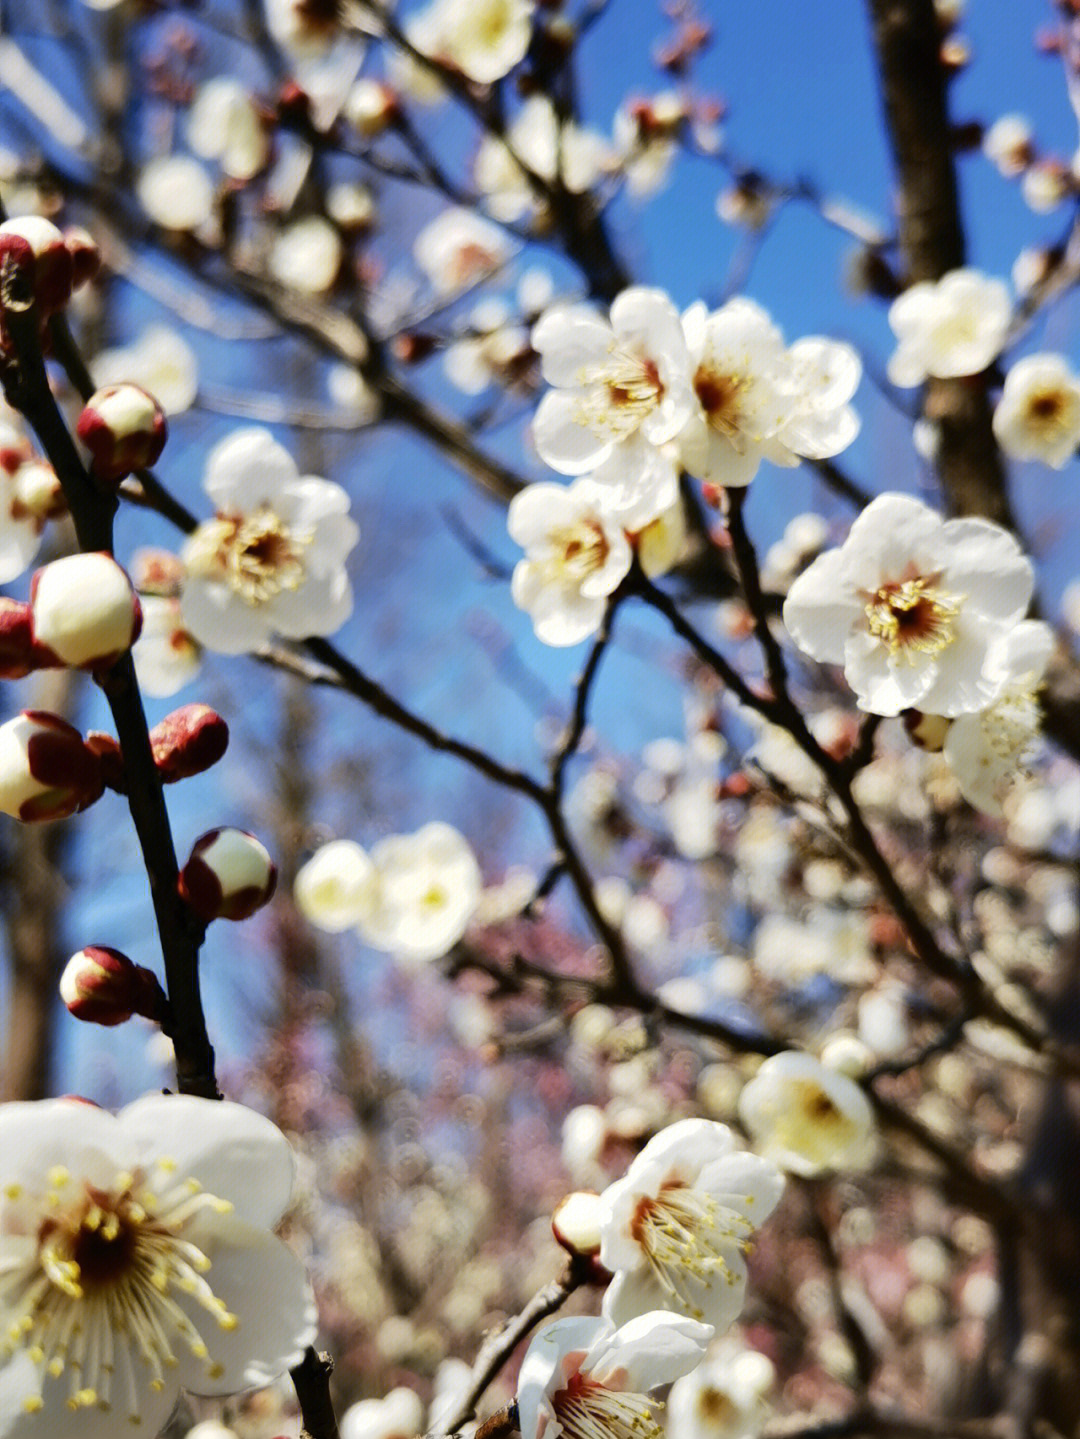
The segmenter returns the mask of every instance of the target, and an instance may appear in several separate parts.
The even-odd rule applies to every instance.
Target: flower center
[[[608,557],[610,546],[602,525],[594,518],[586,516],[571,524],[553,529],[549,536],[550,556],[548,564],[551,581],[579,585],[592,573],[602,568]]]
[[[1041,711],[1037,694],[1037,687],[1025,688],[1021,683],[1007,690],[980,715],[981,727],[988,747],[1002,760],[1019,763],[1041,729]]]
[[[224,582],[249,605],[256,606],[265,603],[283,590],[296,590],[306,577],[302,551],[312,541],[312,534],[293,530],[265,503],[248,516],[219,514],[214,520],[201,524],[187,544],[186,560],[190,572],[201,577]]]
[[[781,1147],[820,1162],[825,1162],[854,1139],[858,1131],[857,1123],[843,1112],[817,1082],[811,1079],[793,1080],[785,1087],[782,1098],[773,1109],[774,1139]]]
[[[693,387],[704,412],[709,427],[718,432],[734,443],[741,432],[741,395],[748,388],[750,381],[746,376],[731,373],[703,363],[694,374]]]
[[[232,1205],[200,1190],[196,1180],[173,1185],[168,1177],[169,1160],[158,1160],[158,1188],[140,1173],[119,1173],[107,1189],[76,1181],[62,1166],[50,1171],[45,1196],[27,1196],[39,1221],[35,1254],[27,1263],[10,1265],[0,1276],[0,1305],[8,1325],[0,1340],[0,1359],[9,1358],[21,1348],[53,1380],[68,1373],[68,1409],[96,1408],[108,1412],[121,1403],[132,1423],[141,1423],[140,1393],[146,1384],[156,1392],[165,1389],[164,1370],[177,1366],[176,1349],[182,1346],[216,1378],[223,1370],[212,1360],[206,1339],[186,1309],[197,1306],[224,1332],[234,1332],[239,1322],[203,1277],[211,1266],[203,1250],[182,1235],[190,1220],[204,1209],[227,1214]],[[28,1414],[44,1409],[44,1399],[35,1394],[23,1404]],[[5,1197],[16,1202],[23,1198],[18,1186],[9,1186]]]
[[[866,605],[867,629],[870,634],[884,643],[893,657],[902,656],[912,664],[919,655],[934,655],[947,647],[954,639],[954,621],[961,608],[963,596],[951,594],[937,587],[938,575],[886,583],[868,598]]]
[[[751,1248],[749,1237],[754,1226],[745,1217],[712,1196],[679,1183],[662,1184],[657,1197],[640,1199],[631,1226],[631,1235],[640,1246],[659,1285],[689,1316],[700,1319],[704,1316],[690,1285],[691,1280],[708,1287],[721,1276],[729,1285],[738,1282],[728,1265],[725,1254],[732,1246],[746,1254]]]
[[[729,1395],[724,1391],[714,1386],[707,1385],[700,1389],[697,1396],[696,1407],[699,1416],[703,1423],[716,1431],[730,1426],[738,1415],[738,1410]]]
[[[660,1439],[662,1430],[654,1412],[664,1406],[643,1394],[612,1391],[578,1373],[571,1375],[565,1387],[552,1396],[552,1405],[566,1439]]]
[[[596,434],[618,441],[629,437],[659,405],[666,391],[656,363],[649,357],[613,348],[608,359],[583,370],[581,380],[584,390],[578,405],[578,421]]]
[[[1047,388],[1032,395],[1027,406],[1026,416],[1031,429],[1043,436],[1051,437],[1057,433],[1069,431],[1075,422],[1076,404],[1059,388]]]

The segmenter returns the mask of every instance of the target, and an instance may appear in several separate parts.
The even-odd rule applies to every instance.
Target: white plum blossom
[[[759,1150],[783,1169],[806,1176],[837,1169],[864,1169],[873,1161],[877,1144],[874,1114],[869,1101],[856,1081],[826,1066],[808,1054],[790,1051],[770,1056],[743,1089],[739,1101],[739,1116]]]
[[[786,467],[797,465],[802,457],[822,458],[840,453],[856,437],[860,421],[848,403],[861,378],[861,360],[849,344],[807,336],[788,349],[768,314],[752,301],[738,297],[711,314],[702,302],[691,306],[683,317],[695,403],[690,419],[677,438],[683,465],[701,480],[727,486],[745,486],[754,477],[763,458]]]
[[[571,121],[561,122],[550,99],[541,93],[529,97],[507,129],[506,142],[489,132],[483,136],[474,161],[474,177],[489,213],[500,221],[513,222],[533,212],[540,199],[524,166],[542,180],[553,184],[558,177],[569,192],[579,194],[589,190],[613,160],[602,136]]]
[[[302,294],[320,295],[332,287],[340,271],[345,249],[338,229],[321,215],[311,215],[293,221],[275,236],[268,258],[268,268],[274,279],[288,288]]]
[[[136,184],[136,194],[143,209],[154,223],[168,230],[185,231],[197,229],[211,217],[214,200],[214,183],[205,168],[192,158],[183,154],[154,158],[141,171]]]
[[[977,713],[961,715],[951,723],[942,750],[967,802],[987,814],[1001,815],[1003,800],[1042,731],[1042,714],[1037,693],[1054,648],[1054,632],[1046,622],[1032,620],[1019,623],[996,643],[991,652],[990,664],[999,677],[999,690],[992,704]]]
[[[914,498],[890,493],[876,497],[856,519],[843,546],[824,552],[794,581],[783,608],[784,623],[799,647],[819,662],[842,665],[861,709],[889,717],[911,707],[950,717],[984,708],[995,697],[996,679],[986,662],[991,644],[1021,620],[1033,595],[1034,570],[1013,536],[999,526],[978,518],[946,520]]]
[[[533,438],[541,459],[563,475],[587,474],[611,489],[610,503],[632,529],[651,520],[677,498],[677,469],[664,447],[681,433],[693,411],[690,358],[678,313],[666,293],[646,287],[628,287],[613,301],[608,320],[586,304],[554,306],[533,327],[533,345],[540,355],[544,378],[554,387],[542,397],[533,422]]]
[[[526,1351],[518,1378],[517,1403],[522,1439],[554,1439],[561,1433],[565,1439],[661,1439],[662,1430],[655,1416],[657,1405],[648,1398],[651,1391],[688,1373],[700,1362],[712,1333],[710,1326],[662,1312],[644,1314],[617,1328],[607,1319],[581,1317],[558,1320],[540,1330]]]
[[[688,117],[686,100],[675,91],[669,90],[647,98],[624,102],[615,113],[613,132],[614,145],[630,194],[643,198],[657,192],[666,184],[672,164],[678,152],[680,135]]]
[[[508,528],[511,538],[525,549],[527,555],[515,567],[511,586],[514,602],[531,615],[537,637],[546,645],[565,646],[576,644],[598,630],[609,598],[630,569],[633,551],[620,525],[605,509],[606,490],[588,478],[581,478],[568,487],[543,482],[530,485],[513,498],[508,509]]]
[[[144,330],[131,345],[103,350],[92,361],[92,370],[98,387],[135,381],[153,394],[168,416],[190,409],[197,392],[198,378],[196,357],[191,348],[173,328],[162,325],[153,325]]]
[[[209,454],[203,484],[217,511],[214,519],[202,522],[186,542],[182,554],[186,570],[180,604],[185,627],[201,645],[221,653],[243,653],[259,648],[274,632],[290,638],[330,634],[340,627],[352,612],[352,596],[344,561],[360,536],[349,514],[349,497],[339,485],[314,476],[301,476],[291,456],[265,429],[244,428],[221,440]]]
[[[153,1095],[137,1101],[115,1115],[75,1098],[6,1104],[0,1110],[0,1315],[5,1340],[0,1348],[0,1435],[8,1439],[114,1439],[121,1428],[153,1436],[164,1425],[181,1387],[198,1394],[221,1395],[269,1382],[297,1363],[316,1334],[313,1296],[299,1260],[271,1232],[290,1201],[296,1164],[286,1139],[269,1121],[242,1106],[181,1095]]]
[[[339,1426],[340,1439],[411,1439],[423,1430],[424,1412],[422,1402],[416,1392],[404,1386],[398,1386],[388,1392],[384,1397],[361,1400],[350,1406],[342,1415]]]
[[[411,34],[423,42],[417,46],[427,55],[458,70],[470,79],[482,84],[489,84],[503,77],[524,58],[531,39],[535,0],[435,0],[426,9],[411,18]]]
[[[985,131],[982,141],[982,152],[998,169],[1004,177],[1013,177],[1021,175],[1033,158],[1033,131],[1030,121],[1022,114],[1011,113],[998,117]]]
[[[669,1126],[649,1141],[622,1178],[602,1193],[600,1263],[615,1275],[604,1297],[603,1312],[617,1324],[652,1310],[669,1310],[700,1319],[722,1332],[735,1320],[743,1304],[747,1274],[745,1260],[754,1230],[771,1214],[783,1193],[784,1178],[768,1160],[738,1149],[733,1133],[724,1125],[703,1119],[684,1119]]]
[[[524,385],[527,389],[535,368],[535,357],[531,344],[529,326],[515,318],[507,302],[498,296],[490,296],[475,306],[469,318],[470,332],[449,346],[444,353],[444,368],[448,379],[464,394],[477,395],[497,382],[511,389]]]
[[[668,1432],[679,1439],[755,1439],[769,1413],[766,1396],[776,1383],[775,1367],[765,1354],[749,1348],[735,1338],[725,1337],[711,1345],[705,1360],[698,1368],[675,1382],[668,1398]]]
[[[298,910],[317,928],[332,933],[341,932],[358,924],[371,907],[374,898],[375,870],[371,859],[361,846],[352,840],[338,839],[323,845],[299,871],[294,884],[294,897]]]
[[[1021,460],[1040,460],[1059,470],[1073,457],[1080,442],[1080,378],[1071,369],[1063,356],[1052,353],[1038,353],[1019,359],[1006,374],[1002,395],[993,415],[993,431],[1002,449],[1013,458]]]
[[[1012,307],[1006,283],[970,267],[949,271],[939,281],[918,281],[891,303],[888,318],[899,344],[887,365],[888,378],[899,387],[917,386],[930,377],[946,378],[979,374],[994,360],[1003,347],[1011,321]]]
[[[143,694],[160,698],[172,696],[196,678],[201,668],[201,648],[184,627],[179,600],[173,597],[143,594],[140,601],[142,609],[142,629],[132,651],[138,681]]]
[[[427,277],[437,295],[444,297],[456,295],[488,277],[508,262],[513,252],[512,243],[501,229],[480,215],[461,207],[450,207],[439,214],[420,231],[414,242],[413,251],[416,261]]]
[[[225,176],[240,181],[248,181],[265,167],[270,155],[269,137],[248,88],[232,77],[220,76],[207,82],[198,89],[188,115],[187,138],[192,150],[203,159],[217,159]]]
[[[479,901],[483,880],[473,851],[459,831],[444,822],[431,822],[413,834],[390,836],[371,847],[370,858],[373,867],[372,898],[357,922],[362,939],[374,947],[406,960],[423,961],[435,959],[447,953],[465,932]]]
[[[40,547],[46,521],[26,503],[25,485],[20,481],[20,474],[29,475],[31,465],[36,465],[30,447],[21,432],[0,419],[0,583],[6,584],[29,569]]]

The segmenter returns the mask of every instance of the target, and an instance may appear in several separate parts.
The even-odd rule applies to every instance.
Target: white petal
[[[582,371],[607,357],[613,341],[612,327],[597,313],[587,305],[554,307],[546,312],[532,329],[532,345],[541,355],[543,377],[550,384],[563,387],[574,387],[582,384]]]
[[[864,631],[858,630],[850,633],[845,649],[845,678],[857,697],[859,707],[867,712],[889,717],[897,715],[907,708],[919,707],[937,677],[937,663],[932,655],[920,655],[910,664],[904,657],[894,661],[886,645]]]
[[[845,660],[848,640],[858,622],[862,608],[853,593],[845,584],[845,566],[842,551],[835,549],[818,556],[792,584],[783,607],[783,622],[799,648],[821,663],[842,664]]]
[[[670,1383],[695,1367],[699,1363],[714,1332],[711,1326],[684,1317],[661,1312],[649,1312],[633,1319],[610,1335],[596,1339],[581,1372],[607,1387],[633,1393],[647,1393],[660,1385]]]
[[[281,487],[298,479],[297,467],[288,451],[276,441],[268,430],[256,427],[245,427],[227,436],[213,447],[207,459],[203,482],[204,490],[220,509],[246,513],[263,501],[274,499]]]
[[[745,1260],[733,1244],[725,1258],[725,1267],[717,1272],[711,1283],[703,1282],[687,1272],[680,1276],[680,1290],[704,1322],[718,1333],[725,1331],[738,1317],[744,1305],[747,1277]],[[662,1287],[649,1267],[617,1273],[605,1293],[601,1312],[615,1324],[624,1327],[633,1320],[654,1311],[677,1312],[682,1316],[683,1306],[675,1304],[670,1294]]]
[[[1030,603],[1034,587],[1034,570],[1029,560],[1024,556],[1016,539],[1000,526],[978,518],[971,517],[949,521],[945,524],[942,539],[948,548],[947,573],[943,583],[951,590],[965,595],[965,609],[974,608],[983,614],[1006,623],[1015,622],[1024,615]]]
[[[580,417],[580,405],[576,394],[553,389],[542,397],[532,424],[533,441],[541,459],[558,472],[569,475],[582,475],[600,464],[611,454],[612,442],[596,434],[583,423]]]
[[[583,1359],[598,1335],[611,1328],[604,1319],[579,1317],[554,1321],[540,1330],[530,1343],[522,1362],[517,1385],[517,1401],[522,1439],[542,1439],[550,1423],[550,1397],[577,1366],[573,1359],[566,1363],[570,1355]]]
[[[248,653],[261,647],[268,639],[272,628],[264,606],[249,605],[224,584],[190,577],[185,581],[180,603],[184,627],[205,648],[219,653],[234,654]]]

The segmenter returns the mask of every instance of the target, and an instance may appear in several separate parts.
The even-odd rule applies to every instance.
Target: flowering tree
[[[194,7],[73,0],[3,11],[0,272],[0,666],[14,713],[0,728],[9,1007],[0,1128],[0,1439],[106,1439],[122,1428],[194,1439],[404,1439],[408,1436],[730,1439],[797,1434],[988,1438],[1079,1433],[1076,970],[1080,600],[1049,529],[1072,524],[1052,485],[1080,446],[1080,379],[1063,351],[1077,272],[1075,228],[1017,256],[1010,283],[972,263],[958,177],[961,158],[1038,214],[1074,203],[1079,182],[1017,113],[960,121],[952,98],[971,57],[954,2],[868,0],[869,40],[890,162],[874,219],[827,187],[735,158],[711,78],[711,20],[685,3],[656,18],[653,91],[601,114],[623,8],[637,31],[646,7],[465,0],[254,0]],[[767,243],[799,214],[846,246],[854,296],[829,298],[831,335],[785,336],[785,304],[758,281]],[[633,261],[635,225],[687,195],[685,175],[718,198],[704,286]],[[1063,97],[1080,93],[1080,12],[1059,0],[1037,40]],[[144,1096],[165,1049],[166,1092]],[[80,1053],[72,1017],[101,1039]]]

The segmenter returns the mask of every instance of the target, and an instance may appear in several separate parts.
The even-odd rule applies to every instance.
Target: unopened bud
[[[943,749],[946,737],[952,724],[951,719],[936,715],[923,713],[915,708],[904,712],[903,719],[904,727],[914,745],[932,753],[938,753]]]
[[[825,1045],[821,1053],[822,1064],[852,1079],[860,1079],[870,1070],[875,1056],[867,1045],[857,1036],[851,1033],[841,1033],[832,1037]]]
[[[222,918],[237,921],[248,918],[269,901],[275,889],[277,872],[269,853],[256,837],[237,828],[225,827],[209,831],[196,841],[190,856],[179,877],[180,894],[192,909],[206,921]]]
[[[0,678],[11,679],[23,677],[38,667],[35,658],[30,605],[5,597],[0,599]]]
[[[0,726],[0,812],[25,821],[42,821],[62,818],[82,810],[99,798],[103,791],[101,762],[76,729],[58,716],[43,711],[26,711]]]
[[[123,755],[119,744],[115,738],[106,733],[98,731],[89,731],[86,736],[86,744],[89,750],[98,757],[101,765],[101,776],[104,787],[125,794],[126,788]]]
[[[567,1195],[557,1206],[552,1217],[552,1231],[557,1242],[571,1254],[586,1257],[593,1257],[599,1253],[601,1243],[600,1228],[600,1217],[601,1205],[600,1196],[593,1192],[579,1191]]]
[[[60,995],[69,1011],[76,1019],[105,1026],[112,1026],[125,1022],[135,1013],[151,1018],[160,1018],[165,997],[157,978],[148,970],[136,965],[122,952],[107,946],[88,946],[71,957],[60,979]]]
[[[90,232],[82,227],[68,227],[63,233],[64,241],[72,260],[72,288],[77,289],[94,278],[101,268],[101,255],[97,244]]]
[[[67,514],[67,506],[62,487],[54,469],[47,461],[31,458],[20,465],[13,476],[13,503],[12,510],[14,516],[28,515],[41,522],[62,518]]]
[[[126,573],[110,555],[95,552],[69,556],[48,564],[34,574],[31,584],[31,604],[35,640],[49,649],[63,664],[74,667],[107,666],[128,650],[138,634],[141,622],[141,609]]]
[[[384,82],[376,79],[364,77],[356,81],[349,92],[342,108],[342,116],[346,123],[363,136],[370,138],[379,134],[395,121],[399,112],[399,102],[396,92]]]
[[[57,311],[67,303],[72,291],[72,257],[58,228],[42,216],[26,215],[0,223],[0,258],[11,256],[13,262],[26,272],[37,305],[43,316]]]
[[[202,773],[214,765],[225,754],[229,736],[226,721],[209,706],[199,703],[191,703],[171,713],[150,732],[150,740],[155,764],[164,782],[170,783]]]
[[[167,436],[167,428],[163,410],[154,397],[138,385],[125,383],[99,389],[87,402],[77,423],[77,434],[92,454],[92,471],[96,479],[116,484],[135,470],[149,468],[161,455]]]

